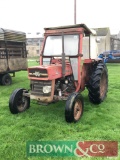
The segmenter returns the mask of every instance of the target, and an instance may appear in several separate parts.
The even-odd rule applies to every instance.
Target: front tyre
[[[99,104],[104,101],[105,97],[106,98],[108,87],[108,72],[106,66],[103,62],[99,62],[95,68],[90,78],[88,87],[89,95],[88,93],[89,99],[90,101],[95,104]]]
[[[83,99],[81,94],[76,93],[72,93],[68,98],[66,102],[65,111],[65,118],[68,123],[75,122],[79,121],[79,120],[81,117],[83,113],[84,104]]]
[[[16,89],[15,92],[14,90],[10,97],[9,102],[9,107],[10,111],[12,114],[16,114],[22,112],[23,112],[30,107],[30,97],[24,96],[23,95],[23,90],[25,89],[21,88],[20,89]]]

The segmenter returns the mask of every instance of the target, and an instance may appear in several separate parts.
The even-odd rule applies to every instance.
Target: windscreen
[[[45,46],[44,50],[43,55],[49,56],[53,56],[56,55],[61,56],[62,52],[62,35],[58,36],[49,36],[47,37]],[[78,53],[79,39],[79,35],[64,35],[64,51],[65,55],[70,56],[79,54]]]

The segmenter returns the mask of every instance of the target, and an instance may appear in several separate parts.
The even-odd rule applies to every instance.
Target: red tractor
[[[76,25],[66,26],[50,28],[45,28],[44,39],[43,46],[40,55],[40,66],[28,67],[28,77],[30,80],[30,92],[22,88],[16,90],[11,94],[9,102],[9,106],[11,113],[16,114],[24,111],[30,107],[30,99],[34,99],[41,103],[50,103],[54,101],[66,100],[65,111],[65,118],[67,122],[77,122],[81,118],[83,111],[84,104],[83,99],[81,93],[86,87],[89,93],[88,92],[89,99],[92,103],[96,104],[100,104],[105,98],[107,93],[108,83],[108,75],[106,66],[101,59],[95,59],[91,58],[90,48],[91,46],[91,40],[90,36],[94,33],[84,24],[78,24]],[[83,41],[84,37],[88,38],[89,45],[89,49],[88,58],[84,59],[84,56],[82,52]]]

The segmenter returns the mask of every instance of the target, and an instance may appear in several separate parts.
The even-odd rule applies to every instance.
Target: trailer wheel
[[[30,107],[30,97],[24,96],[23,95],[23,90],[25,89],[21,88],[20,89],[16,89],[15,92],[14,90],[10,97],[9,102],[9,108],[12,114],[16,114],[22,112],[23,112]],[[27,90],[26,92],[28,92]]]
[[[102,62],[100,62],[95,68],[95,69],[92,74],[90,78],[88,87],[89,95],[88,93],[89,99],[90,101],[95,104],[99,104],[104,101],[105,97],[106,98],[108,87],[108,73],[106,65]]]
[[[4,85],[11,85],[12,81],[12,79],[10,75],[8,74],[4,74],[1,78],[1,84]]]
[[[66,102],[65,111],[65,118],[67,122],[72,123],[70,122],[75,122],[79,121],[79,120],[81,117],[83,113],[84,104],[83,99],[81,94],[76,93],[72,93],[68,98]]]

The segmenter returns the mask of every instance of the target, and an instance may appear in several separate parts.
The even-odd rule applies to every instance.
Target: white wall
[[[91,42],[90,47],[90,58],[92,59],[96,59],[98,56],[98,48],[96,40],[96,36],[94,36],[90,35],[90,44]]]
[[[96,40],[96,36],[91,35],[90,38],[90,58],[95,59],[97,58],[98,54],[98,48]],[[82,51],[83,55],[83,59],[89,59],[89,37],[84,37],[83,40],[83,46]]]

